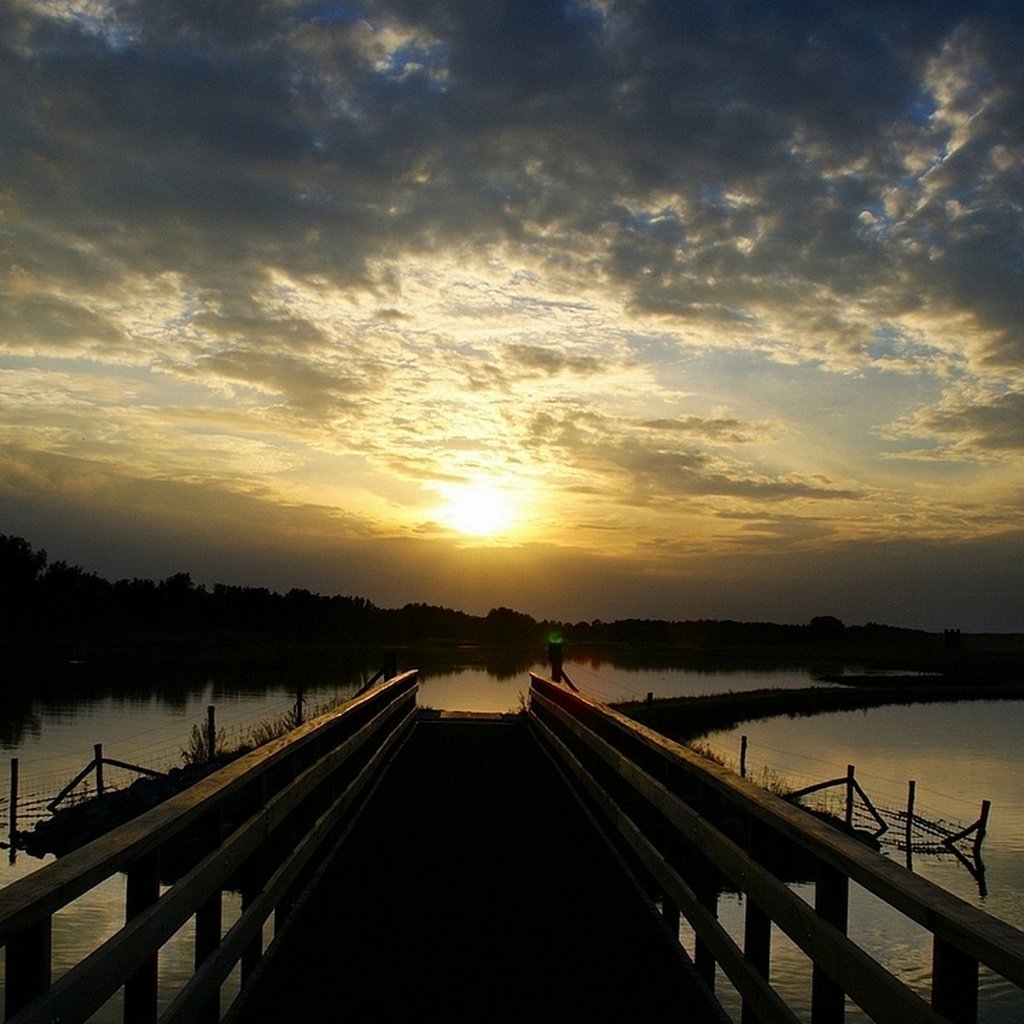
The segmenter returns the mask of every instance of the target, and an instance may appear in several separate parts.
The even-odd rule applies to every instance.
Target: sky
[[[0,20],[0,530],[111,579],[190,572],[194,580],[364,596],[385,608],[419,600],[481,614],[503,604],[544,619],[725,618],[803,623],[820,614],[929,629],[1024,631],[1024,13],[1022,0],[894,2],[607,0],[3,0]]]

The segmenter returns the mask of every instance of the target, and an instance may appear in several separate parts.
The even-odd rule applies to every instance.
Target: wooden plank
[[[1016,985],[1024,989],[1024,932],[991,916],[834,829],[800,809],[645,726],[580,694],[571,694],[543,677],[531,673],[531,693],[547,693],[592,712],[627,736],[666,758],[713,790],[835,868],[914,921],[986,965]]]
[[[829,923],[821,919],[799,896],[752,859],[734,842],[717,830],[676,796],[562,708],[541,696],[541,706],[588,746],[666,818],[743,891],[754,898],[777,925],[816,962],[870,1015],[887,1020],[898,1010],[901,1021],[937,1024],[944,1020],[919,997]]]
[[[395,704],[404,696],[416,695],[415,669],[378,686],[374,690],[237,759],[185,791],[92,842],[0,890],[0,944],[4,945],[35,923],[45,919],[65,905],[191,826],[214,802],[230,798],[261,774],[368,704],[380,700],[384,694],[395,693]],[[402,692],[412,679],[412,686],[408,693]]]

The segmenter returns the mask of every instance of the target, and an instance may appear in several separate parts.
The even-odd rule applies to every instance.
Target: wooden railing
[[[534,674],[531,680],[528,714],[543,742],[554,752],[599,816],[609,822],[626,858],[663,906],[663,913],[678,936],[680,912],[696,934],[692,961],[713,988],[717,963],[743,999],[743,1022],[796,1024],[798,1017],[772,986],[770,972],[772,926],[782,930],[812,962],[811,1018],[814,1024],[838,1024],[844,1019],[847,996],[874,1020],[902,1024],[951,1022],[973,1024],[977,1020],[979,962],[1024,989],[1024,933],[974,908],[815,817],[607,707]],[[846,936],[850,881],[854,881],[932,934],[933,962],[930,1005]],[[726,888],[746,895],[742,949],[717,919],[718,894]],[[815,882],[813,907],[785,883],[796,877]]]
[[[242,757],[155,808],[0,891],[0,945],[6,946],[6,1020],[18,1024],[85,1021],[123,986],[125,1022],[147,1024],[158,1020],[157,968],[160,949],[191,917],[195,919],[195,972],[159,1018],[160,1023],[218,1021],[220,986],[240,961],[243,988],[261,960],[263,926],[272,913],[278,929],[319,863],[344,831],[354,806],[390,751],[415,720],[417,675],[413,670],[384,682],[347,704]],[[126,872],[125,926],[51,985],[52,918],[56,912],[118,872]],[[189,866],[161,896],[161,857],[181,857],[183,844],[190,845]],[[242,892],[242,914],[222,938],[222,893],[228,889]]]

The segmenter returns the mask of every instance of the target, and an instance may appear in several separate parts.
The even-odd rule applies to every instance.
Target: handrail
[[[704,907],[661,849],[665,838],[649,835],[640,820],[653,811],[743,892],[806,952],[831,981],[878,1019],[973,1021],[976,1013],[978,961],[983,962],[1012,983],[1024,988],[1024,934],[903,868],[811,815],[610,708],[583,695],[567,691],[549,679],[532,674],[529,714],[539,733],[615,823],[620,833],[672,902],[686,915],[704,947],[724,948]],[[931,1009],[852,944],[845,934],[848,881],[852,879],[933,933],[936,961]],[[759,829],[798,846],[818,865],[817,912],[794,894],[751,854],[751,835]],[[692,803],[694,785],[710,800],[720,802],[745,821],[746,847],[700,814]],[[617,804],[594,775],[593,758],[629,786],[633,811]],[[750,964],[737,966],[727,949],[721,965],[747,1001]],[[814,1022],[843,1019],[835,997],[830,1008],[814,1011]],[[783,1019],[759,1003],[768,1020]],[[767,950],[761,950],[761,966],[766,974]],[[749,999],[761,999],[751,990]]]
[[[208,1004],[237,960],[251,951],[269,914],[285,906],[316,852],[327,842],[393,745],[413,722],[418,674],[412,670],[384,682],[368,692],[237,759],[176,796],[79,849],[0,890],[0,945],[7,946],[7,1020],[23,1024],[34,1021],[83,1021],[123,984],[132,985],[140,971],[151,978],[141,1013],[126,991],[125,1020],[156,1020],[156,956],[160,948],[191,916],[196,915],[197,960],[202,961],[184,1003],[181,995],[162,1020],[201,1020],[196,1008]],[[122,869],[128,871],[128,903],[132,903],[133,880],[148,881],[149,895],[142,906],[126,907],[127,925],[51,986],[49,938],[52,914]],[[192,837],[205,838],[208,853],[161,896],[155,871],[160,849],[191,830]],[[242,917],[221,943],[219,894],[231,880],[244,879]],[[300,844],[284,836],[298,815],[313,819]],[[224,810],[229,806],[243,817],[226,837],[221,835]],[[266,865],[275,843],[281,848],[279,857]],[[243,974],[252,972],[244,959]]]

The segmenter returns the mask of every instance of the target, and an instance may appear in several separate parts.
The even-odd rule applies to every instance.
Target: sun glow
[[[491,537],[508,532],[518,519],[517,509],[511,495],[500,487],[485,483],[474,483],[447,490],[448,502],[439,510],[439,518],[444,525],[465,535],[481,537]]]

